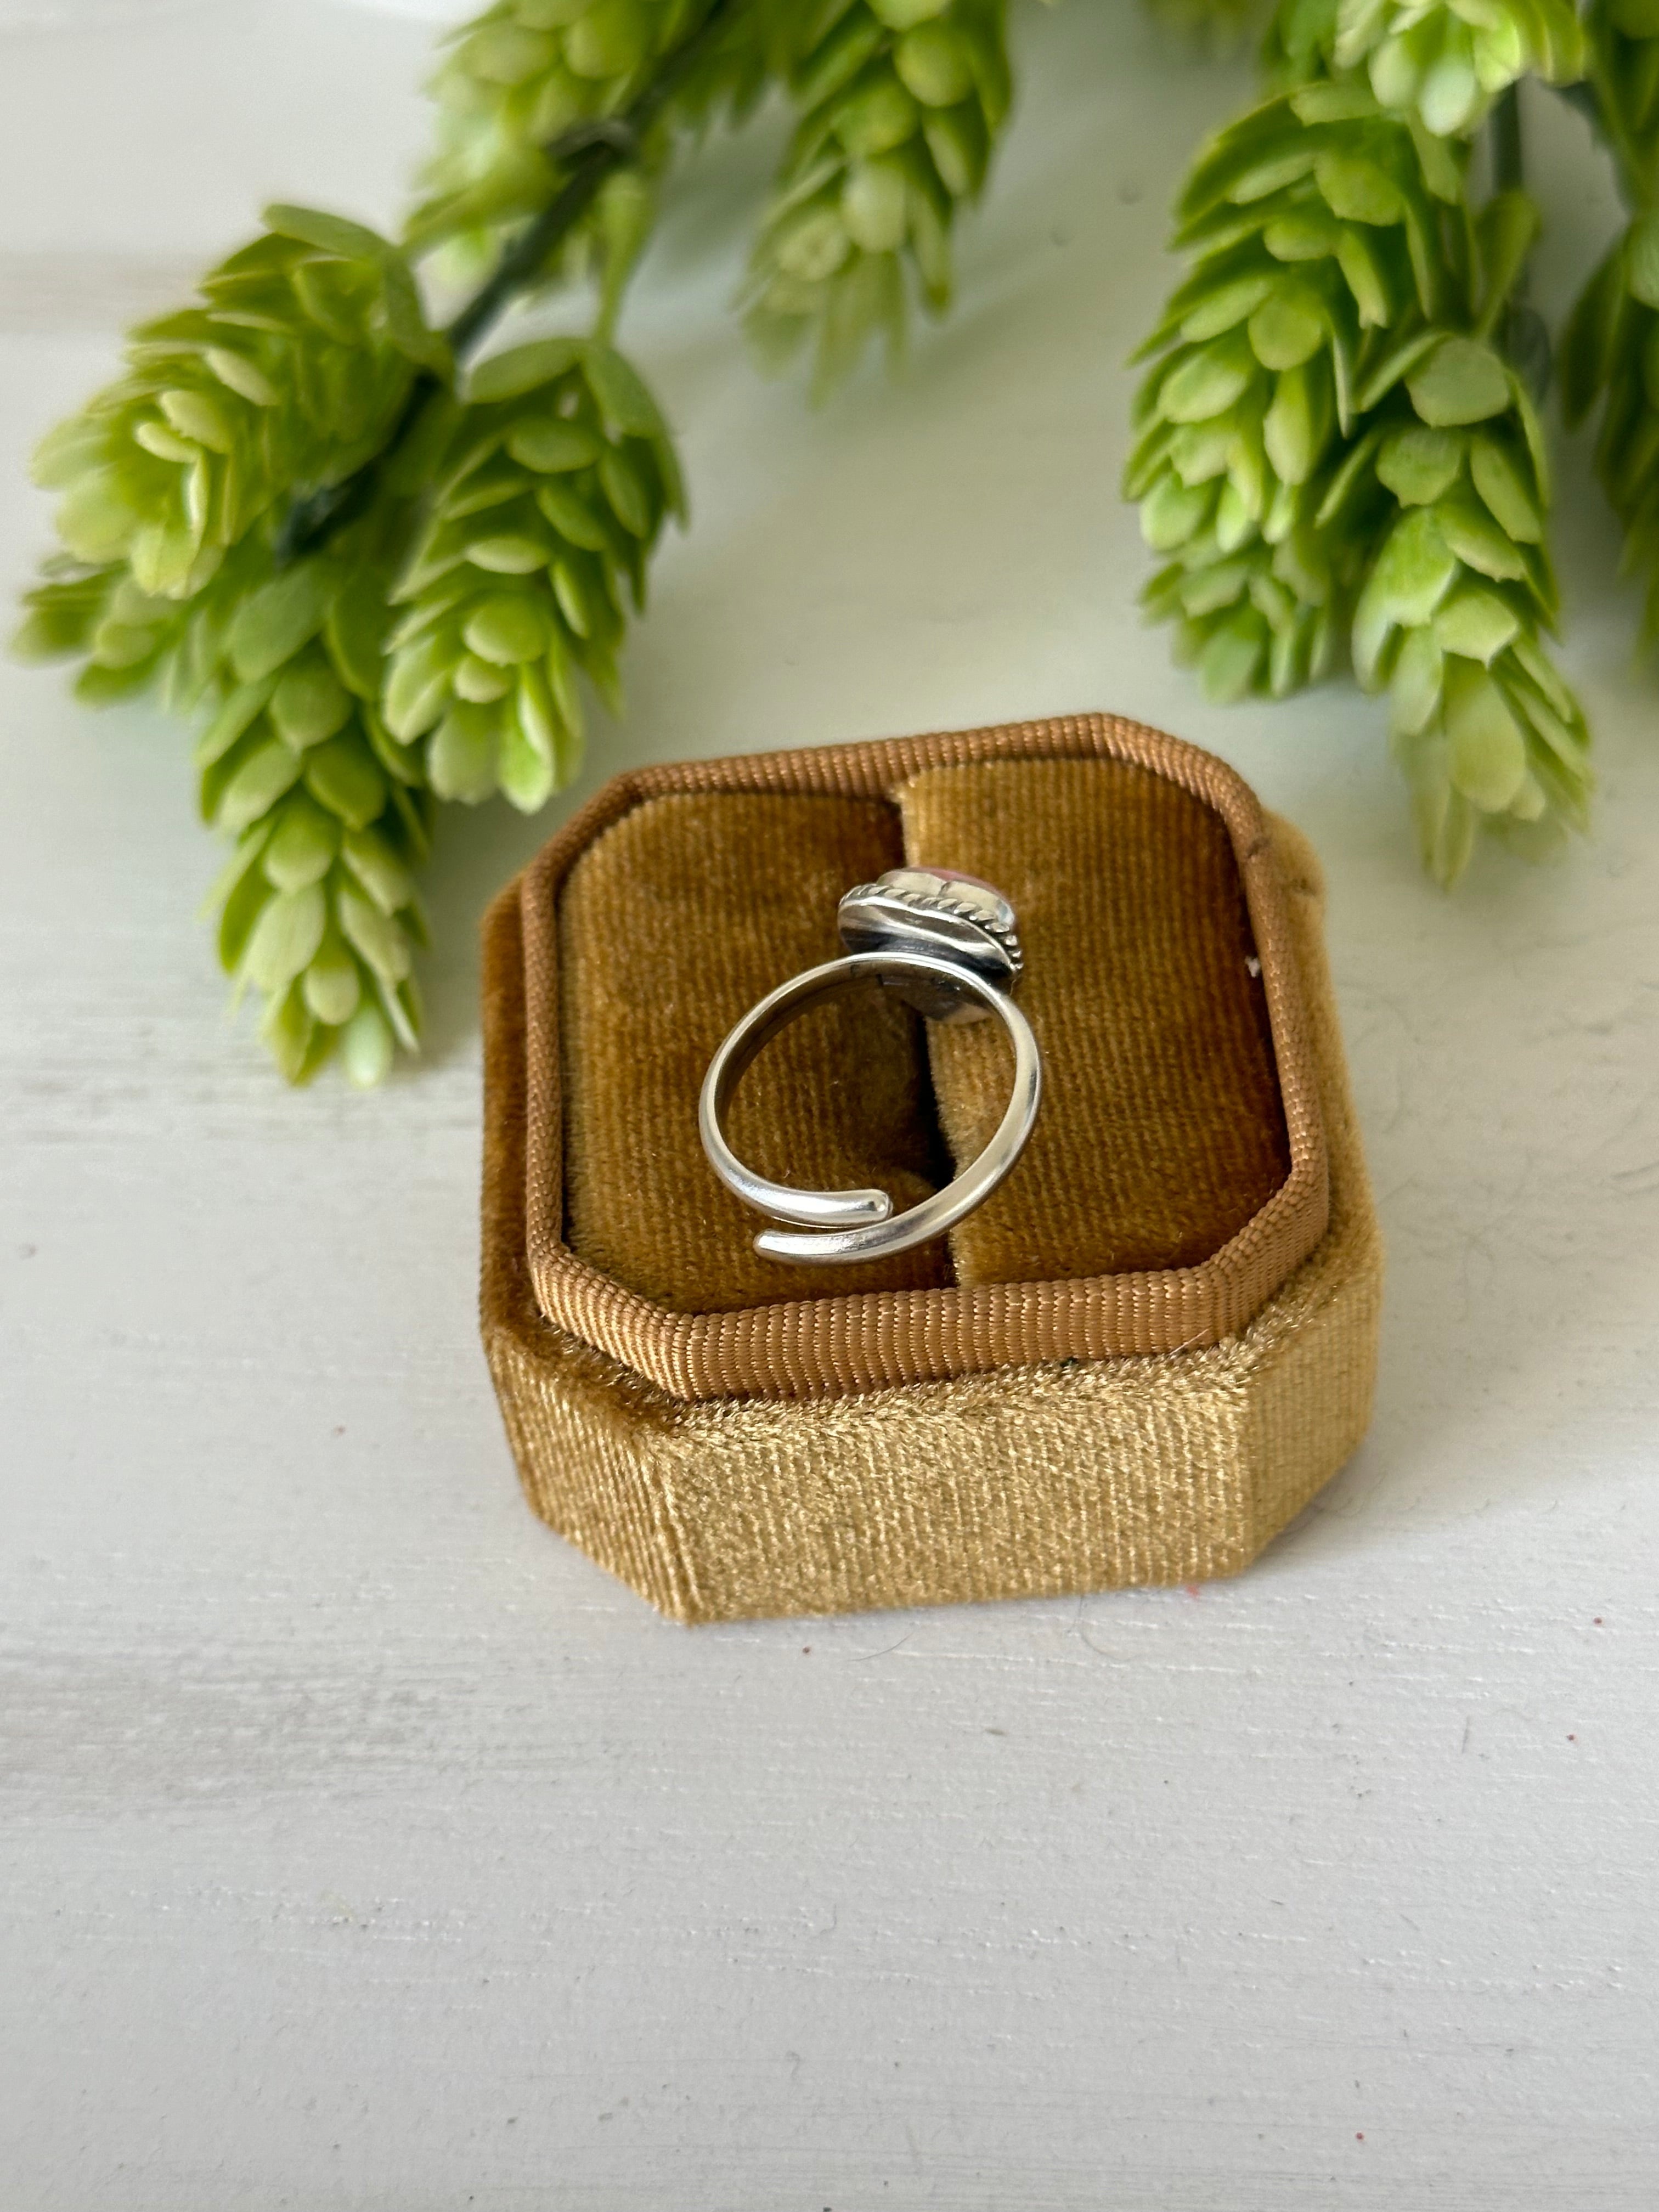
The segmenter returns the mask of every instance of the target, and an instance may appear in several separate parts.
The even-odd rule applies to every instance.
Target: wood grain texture
[[[1484,861],[1450,902],[1419,878],[1376,708],[1339,688],[1279,709],[1207,713],[1132,609],[1145,558],[1113,489],[1126,432],[1121,356],[1168,283],[1157,244],[1184,150],[1242,98],[1243,77],[1174,58],[1127,11],[1075,4],[1024,22],[1027,108],[985,216],[964,238],[963,306],[897,389],[864,384],[822,416],[751,378],[726,314],[763,142],[706,157],[647,268],[628,334],[683,432],[697,520],[661,562],[622,730],[601,729],[584,791],[627,762],[1111,706],[1218,748],[1315,839],[1331,877],[1331,944],[1393,1268],[1378,1423],[1349,1474],[1247,1578],[1204,1591],[685,1633],[664,1624],[537,1526],[520,1504],[474,1334],[477,1089],[471,921],[549,827],[486,813],[449,822],[430,889],[441,929],[428,1064],[375,1099],[284,1093],[224,1017],[194,902],[216,862],[192,819],[185,741],[157,716],[77,711],[51,676],[0,676],[0,2196],[21,2212],[1647,2212],[1659,2197],[1656,1557],[1659,1451],[1659,751],[1600,509],[1574,495],[1559,534],[1576,671],[1601,733],[1598,837],[1541,874]],[[228,244],[267,193],[383,218],[418,135],[419,29],[342,8],[224,4],[142,27],[0,40],[0,252],[175,261]],[[18,469],[25,441],[108,368],[112,341],[17,285],[0,337],[0,578],[21,581],[46,525]],[[1530,135],[1555,224],[1544,303],[1587,265],[1609,216],[1541,103]]]

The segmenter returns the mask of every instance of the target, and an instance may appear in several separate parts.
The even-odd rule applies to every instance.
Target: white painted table
[[[1450,902],[1419,878],[1375,708],[1339,687],[1278,710],[1206,712],[1131,605],[1143,557],[1115,492],[1128,382],[1118,366],[1165,284],[1162,211],[1188,146],[1239,99],[1243,75],[1181,59],[1122,5],[1074,1],[1024,24],[1028,103],[988,214],[964,242],[962,306],[897,390],[871,381],[818,417],[753,377],[725,313],[768,134],[703,159],[642,279],[629,333],[681,430],[697,511],[631,653],[629,719],[600,738],[584,789],[625,763],[1110,704],[1218,748],[1313,836],[1330,869],[1332,945],[1393,1269],[1378,1419],[1357,1462],[1248,1577],[1199,1592],[682,1632],[533,1522],[519,1499],[473,1328],[478,1072],[471,939],[485,896],[548,830],[494,811],[450,822],[434,873],[431,1054],[380,1097],[285,1091],[225,1018],[196,902],[216,862],[192,819],[186,740],[156,714],[78,711],[51,675],[0,675],[0,1447],[3,1447],[0,2199],[9,2212],[779,2211],[937,2206],[987,2212],[1648,2211],[1659,2198],[1655,1544],[1659,1543],[1659,690],[1628,672],[1629,607],[1595,499],[1571,494],[1559,534],[1577,675],[1599,726],[1605,790],[1597,839],[1540,874],[1488,859]],[[115,332],[281,193],[389,221],[422,136],[422,28],[384,15],[229,1],[153,22],[0,41],[0,574],[21,582],[47,520],[18,473],[26,442],[106,371]],[[1609,217],[1567,125],[1540,116],[1558,223],[1543,289],[1557,295]]]

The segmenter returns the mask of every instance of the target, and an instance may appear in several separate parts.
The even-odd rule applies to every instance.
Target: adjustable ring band
[[[854,950],[782,983],[750,1011],[723,1041],[707,1072],[699,1102],[699,1127],[704,1149],[715,1174],[743,1202],[793,1228],[762,1230],[754,1238],[755,1249],[769,1259],[800,1263],[868,1261],[896,1254],[943,1234],[982,1203],[1017,1162],[1035,1124],[1042,1092],[1041,1055],[1031,1027],[1010,995],[1023,967],[1012,907],[988,885],[941,871],[900,870],[847,894],[839,908],[842,939]],[[891,990],[930,1018],[959,1023],[994,1016],[1001,1021],[1014,1048],[1012,1098],[984,1151],[945,1188],[902,1214],[894,1215],[890,1198],[881,1189],[830,1191],[802,1188],[764,1177],[738,1159],[724,1133],[725,1116],[739,1080],[760,1052],[799,1012],[821,999],[870,984]]]

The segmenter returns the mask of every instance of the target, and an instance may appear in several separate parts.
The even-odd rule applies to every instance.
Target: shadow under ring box
[[[485,921],[483,1333],[525,1492],[538,1515],[667,1614],[688,1622],[1091,1591],[1226,1576],[1243,1568],[1343,1464],[1368,1425],[1380,1312],[1382,1258],[1323,951],[1322,878],[1308,844],[1212,756],[1131,722],[1105,715],[639,770],[609,783],[497,899]],[[758,1257],[752,1216],[714,1178],[697,1140],[696,1099],[706,1064],[729,1027],[776,982],[837,952],[836,904],[844,889],[904,862],[959,869],[992,881],[1014,901],[1028,961],[1019,994],[1045,1054],[1045,1102],[1029,1148],[1003,1186],[946,1239],[875,1264],[800,1269]],[[1006,1099],[1001,1025],[927,1026],[880,993],[830,1001],[787,1030],[746,1077],[732,1106],[733,1143],[763,1172],[817,1186],[881,1185],[908,1206],[978,1152]]]

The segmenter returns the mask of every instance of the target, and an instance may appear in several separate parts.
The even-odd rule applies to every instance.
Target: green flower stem
[[[697,26],[663,61],[632,101],[618,115],[579,123],[544,148],[546,160],[566,174],[550,202],[505,249],[492,275],[442,332],[455,361],[464,361],[519,294],[536,283],[559,246],[581,222],[613,173],[639,160],[646,135],[669,101],[748,0],[714,0]],[[276,536],[278,565],[298,560],[368,508],[386,467],[449,389],[437,374],[425,370],[416,377],[383,449],[349,476],[295,498]]]
[[[1524,185],[1524,152],[1518,86],[1511,83],[1496,102],[1491,119],[1494,185],[1497,190],[1521,189]]]

